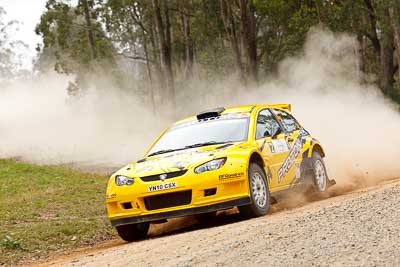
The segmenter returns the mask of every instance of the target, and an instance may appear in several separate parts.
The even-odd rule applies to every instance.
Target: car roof
[[[219,108],[215,109],[221,111],[220,115],[225,115],[237,113],[246,113],[250,114],[253,110],[257,109],[257,110],[265,108],[272,108],[281,109],[286,111],[290,113],[291,111],[291,105],[289,104],[257,104],[253,105],[249,105],[237,106],[223,108]],[[178,121],[173,124],[175,125],[193,120],[197,120],[197,115],[193,115],[193,116],[188,117]]]

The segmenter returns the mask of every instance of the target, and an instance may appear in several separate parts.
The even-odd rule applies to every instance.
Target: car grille
[[[145,205],[147,210],[154,210],[172,207],[186,205],[191,203],[192,193],[191,189],[187,191],[183,191],[152,196],[144,198]]]
[[[184,175],[187,171],[188,170],[179,170],[181,171],[177,171],[168,173],[162,173],[165,174],[167,177],[164,179],[168,179]],[[161,180],[159,176],[163,174],[159,174],[155,175],[148,176],[142,177],[140,177],[141,180],[145,182],[148,182]]]

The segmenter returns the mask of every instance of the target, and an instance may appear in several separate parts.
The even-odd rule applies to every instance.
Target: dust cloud
[[[377,88],[359,82],[362,76],[357,67],[357,43],[354,37],[346,34],[337,34],[317,28],[310,31],[302,53],[284,60],[280,63],[278,72],[275,76],[265,77],[260,72],[260,77],[264,82],[259,87],[240,91],[236,80],[228,78],[221,79],[217,82],[193,81],[187,84],[187,88],[178,94],[178,117],[186,116],[211,107],[263,103],[291,103],[294,114],[307,130],[324,144],[329,175],[340,183],[355,183],[399,176],[400,164],[395,163],[400,157],[400,116],[397,107],[384,97]],[[78,99],[68,97],[65,88],[70,77],[53,74],[35,78],[30,81],[15,82],[0,89],[0,157],[20,156],[28,160],[44,163],[64,163],[73,162],[121,165],[140,157],[159,131],[173,121],[162,116],[154,117],[148,107],[139,101],[135,94],[117,90],[106,90],[88,89],[85,95]]]
[[[72,97],[68,95],[66,90],[68,83],[75,77],[62,76],[54,73],[36,77],[29,81],[17,81],[3,87],[0,91],[0,157],[20,157],[24,160],[47,164],[60,164],[75,163],[83,165],[99,165],[118,166],[141,156],[162,127],[166,126],[169,121],[161,122],[152,116],[150,110],[131,93],[119,90],[113,90],[111,83],[108,87],[109,79],[99,77],[97,84],[101,83],[103,89],[89,88],[81,97]]]
[[[357,44],[355,38],[344,34],[337,35],[315,28],[308,36],[303,55],[296,58],[288,58],[281,63],[280,70],[280,75],[277,79],[262,86],[251,100],[264,99],[268,102],[287,102],[292,103],[293,113],[308,131],[323,144],[326,154],[326,164],[328,168],[329,175],[340,183],[360,183],[360,179],[365,183],[374,182],[378,179],[400,177],[400,165],[395,162],[400,156],[400,141],[397,135],[400,131],[400,116],[398,108],[383,96],[377,88],[359,84],[362,73],[358,72]]]

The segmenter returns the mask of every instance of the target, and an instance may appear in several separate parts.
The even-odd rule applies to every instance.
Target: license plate
[[[148,192],[160,191],[163,190],[172,189],[177,187],[177,183],[175,182],[170,182],[168,183],[162,184],[151,186],[148,187]]]

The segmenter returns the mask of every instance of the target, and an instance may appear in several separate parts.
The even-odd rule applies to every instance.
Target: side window
[[[290,133],[297,130],[300,130],[300,126],[299,125],[292,115],[282,110],[280,110],[274,109],[273,111],[276,116],[281,122],[283,126],[285,131]]]
[[[260,111],[257,118],[256,135],[256,139],[258,139],[271,136],[278,128],[280,128],[279,124],[274,117],[270,110],[267,109],[263,109],[265,110]]]

